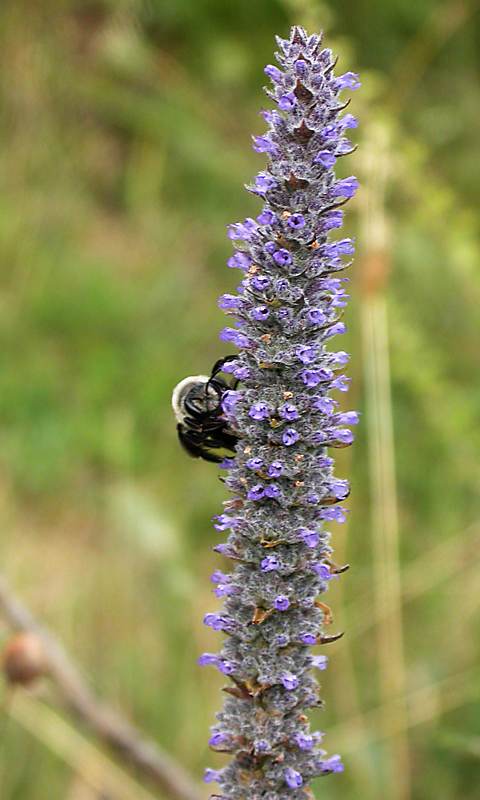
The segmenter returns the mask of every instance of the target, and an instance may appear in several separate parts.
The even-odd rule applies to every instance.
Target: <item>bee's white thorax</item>
[[[173,390],[171,404],[177,422],[182,423],[186,415],[184,407],[184,401],[190,390],[196,386],[204,385],[208,382],[209,377],[204,375],[188,376],[178,383]]]

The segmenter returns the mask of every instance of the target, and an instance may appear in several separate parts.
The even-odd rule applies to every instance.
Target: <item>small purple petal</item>
[[[301,787],[303,784],[303,780],[301,774],[292,768],[287,768],[284,773],[285,781],[289,788],[295,789]]]
[[[336,159],[334,154],[327,150],[322,150],[317,153],[314,159],[314,163],[321,164],[325,169],[329,169],[335,165]]]
[[[328,664],[328,657],[323,655],[316,656],[312,656],[311,661],[312,667],[316,668],[323,671],[327,668]]]
[[[279,559],[275,556],[267,556],[262,560],[260,565],[262,572],[268,572],[275,571],[279,568],[280,564]]]
[[[216,666],[218,661],[218,657],[216,654],[208,653],[204,653],[198,658],[197,662],[200,666],[211,665]]]
[[[248,499],[257,501],[263,498],[265,492],[263,484],[257,484],[250,489],[247,493],[247,497]]]
[[[273,258],[276,263],[281,266],[286,266],[292,263],[292,257],[289,251],[285,249],[280,249],[273,253]]]
[[[284,468],[282,463],[278,461],[273,461],[267,470],[268,476],[272,478],[278,478],[283,474]]]
[[[258,217],[256,218],[258,223],[262,225],[272,225],[276,220],[276,216],[274,212],[268,209],[264,209]]]
[[[262,420],[267,419],[270,415],[270,408],[266,403],[258,402],[252,405],[248,413],[251,418],[257,420]]]
[[[338,181],[333,185],[332,189],[332,193],[334,197],[340,197],[350,198],[354,196],[358,188],[358,181],[353,175],[344,179]]]
[[[222,330],[219,337],[222,341],[232,342],[235,345],[240,348],[247,348],[251,345],[249,338],[245,335],[239,331],[235,329],[227,327]]]
[[[286,420],[291,421],[299,418],[299,413],[296,407],[289,403],[284,403],[279,409],[279,413],[282,418]]]
[[[294,674],[290,672],[284,672],[281,676],[281,681],[285,689],[289,691],[295,690],[299,684],[298,678]]]
[[[292,92],[287,94],[283,95],[279,98],[278,103],[279,108],[283,111],[291,111],[296,106],[298,102],[296,96]]]
[[[221,776],[221,772],[217,770],[214,770],[210,768],[206,768],[204,773],[204,777],[203,779],[205,783],[218,782]]]
[[[345,89],[355,90],[361,87],[358,74],[353,72],[347,72],[342,75],[337,77],[335,81],[336,88],[340,90]]]
[[[255,470],[255,471],[259,470],[263,467],[264,463],[262,459],[258,457],[254,457],[249,459],[246,461],[246,467],[249,469]]]
[[[254,320],[259,321],[265,321],[270,315],[270,310],[265,306],[258,306],[251,311],[250,315]]]
[[[265,496],[269,498],[274,499],[280,496],[281,492],[278,486],[274,484],[270,484],[265,487]]]
[[[303,215],[299,213],[293,213],[287,220],[287,225],[293,229],[296,230],[303,228],[305,225],[305,219]]]
[[[221,732],[214,732],[207,743],[213,747],[219,746],[229,739],[229,735],[225,733]]]
[[[275,598],[274,605],[275,609],[279,611],[285,611],[290,607],[290,602],[287,596],[283,595],[280,595]]]
[[[293,445],[299,440],[300,436],[296,430],[292,428],[287,428],[284,432],[282,436],[282,441],[284,445],[289,446]]]
[[[282,82],[283,74],[280,69],[273,65],[268,64],[264,69],[264,73],[275,83]]]

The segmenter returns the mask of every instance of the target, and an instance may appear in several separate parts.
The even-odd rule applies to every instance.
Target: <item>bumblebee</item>
[[[177,422],[177,431],[180,442],[186,451],[193,457],[216,463],[222,462],[226,455],[233,456],[239,438],[229,427],[228,422],[223,415],[222,400],[225,393],[238,385],[238,379],[230,382],[219,376],[225,363],[237,356],[226,356],[215,363],[209,376],[200,375],[186,377],[175,386],[172,396],[172,409]],[[217,450],[225,451],[222,456]]]

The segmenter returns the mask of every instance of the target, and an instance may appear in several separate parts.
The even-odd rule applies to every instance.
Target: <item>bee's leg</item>
[[[212,369],[211,374],[211,378],[214,378],[218,373],[222,371],[224,364],[230,361],[234,360],[239,356],[235,355],[228,355],[216,361]]]

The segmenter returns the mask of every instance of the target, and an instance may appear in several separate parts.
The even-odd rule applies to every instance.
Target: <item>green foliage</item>
[[[217,645],[201,624],[202,611],[213,608],[207,575],[219,561],[211,553],[211,518],[225,495],[213,469],[187,459],[178,447],[169,408],[171,387],[186,374],[205,371],[224,352],[216,334],[223,322],[215,297],[235,286],[236,277],[224,267],[229,250],[225,225],[255,211],[257,203],[240,189],[262,163],[249,148],[251,132],[260,132],[262,67],[272,59],[273,36],[296,22],[325,27],[346,68],[358,68],[364,80],[359,143],[367,145],[371,121],[378,120],[389,129],[392,147],[387,209],[393,235],[388,297],[393,401],[403,575],[433,548],[454,538],[470,554],[454,579],[445,566],[443,579],[405,606],[406,657],[411,691],[474,666],[478,626],[471,527],[479,521],[478,477],[480,383],[478,379],[479,304],[480,298],[478,216],[471,210],[479,195],[478,18],[472,3],[397,0],[382,2],[295,0],[227,3],[222,0],[46,0],[6,0],[0,5],[1,84],[0,222],[0,547],[5,569],[33,606],[63,637],[100,690],[199,775],[204,763],[222,763],[206,752],[207,728],[218,702],[220,679],[197,671],[194,655]],[[477,798],[478,751],[468,744],[478,732],[480,709],[466,684],[464,704],[408,731],[412,757],[412,798]],[[336,530],[339,553],[356,566],[331,598],[339,628],[356,629],[355,605],[360,594],[372,606],[371,498],[367,462],[368,428],[363,423],[351,458],[343,456],[342,473],[352,472],[352,513],[347,544]],[[51,800],[68,795],[73,776],[59,758],[10,719],[0,750],[1,800]],[[330,750],[345,746],[334,725],[377,706],[379,695],[373,634],[336,647],[323,687],[328,706],[319,725],[331,730]],[[384,747],[371,731],[346,757],[348,773],[319,784],[318,796],[362,800],[390,797]],[[362,374],[361,311],[365,298],[359,277],[353,281],[349,337],[354,352],[352,405],[365,409],[366,377]],[[359,239],[358,276],[362,270],[362,196],[350,222]],[[361,147],[356,167],[366,181]]]

